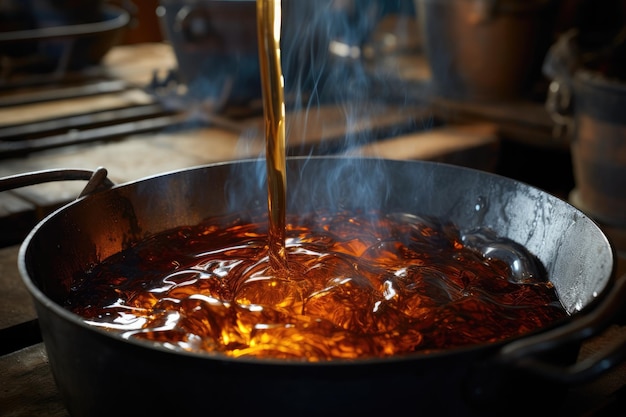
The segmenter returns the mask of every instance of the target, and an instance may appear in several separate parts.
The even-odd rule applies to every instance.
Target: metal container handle
[[[542,67],[542,72],[550,81],[545,104],[545,108],[554,122],[553,137],[557,139],[569,138],[574,130],[574,105],[573,80],[575,73],[581,65],[580,52],[577,47],[578,31],[574,29],[562,34],[547,52]]]
[[[523,369],[553,381],[572,385],[586,382],[596,378],[616,365],[626,360],[626,336],[610,344],[587,359],[568,366],[560,366],[537,359],[537,355],[571,343],[580,342],[598,334],[607,328],[622,310],[624,301],[626,297],[626,274],[616,281],[610,291],[595,309],[585,316],[557,328],[510,343],[502,348],[496,360],[505,365],[509,364]]]
[[[621,308],[626,292],[626,274],[617,280],[609,292],[589,314],[565,324],[535,335],[522,338],[504,345],[495,354],[484,361],[476,362],[465,383],[467,399],[478,405],[488,404],[498,399],[503,391],[511,387],[501,382],[507,378],[515,378],[527,375],[538,377],[543,381],[557,385],[571,387],[592,381],[622,362],[626,359],[626,334],[619,340],[613,340],[603,348],[587,358],[568,364],[555,364],[553,355],[578,345],[583,341],[599,334],[608,328]]]
[[[88,182],[77,198],[83,197],[97,191],[112,188],[114,184],[107,176],[108,172],[104,167],[99,167],[95,170],[67,169],[54,169],[30,172],[0,178],[0,192],[10,190],[27,186],[40,184],[48,182],[74,180],[87,180]]]

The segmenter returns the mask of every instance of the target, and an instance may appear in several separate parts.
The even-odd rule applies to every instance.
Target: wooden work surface
[[[68,415],[53,381],[44,346],[38,338],[37,318],[29,295],[21,280],[17,267],[19,244],[28,231],[51,210],[76,198],[85,184],[65,181],[38,185],[0,193],[0,226],[3,241],[0,247],[0,359],[0,415],[64,417]],[[111,141],[83,144],[39,152],[30,155],[0,161],[0,177],[54,168],[79,168],[92,170],[101,166],[107,168],[110,178],[117,184],[160,173],[209,163],[262,156],[264,150],[262,117],[257,114],[249,117],[217,121],[192,128],[133,134]],[[431,109],[418,106],[401,106],[390,111],[365,115],[348,123],[335,106],[317,108],[314,113],[288,115],[291,132],[298,132],[300,151],[314,152],[316,146],[341,139],[349,131],[375,129],[383,136],[376,142],[351,149],[350,155],[379,156],[395,159],[419,159],[447,162],[490,171],[494,169],[500,143],[498,126],[490,122],[468,123],[414,131],[403,129],[399,135],[393,128],[410,126],[417,120],[428,120]],[[17,123],[29,123],[43,118],[54,118],[126,105],[152,103],[156,99],[142,88],[149,83],[154,69],[166,70],[175,66],[172,50],[166,43],[121,46],[113,49],[107,56],[103,65],[104,70],[128,86],[121,92],[25,105],[0,107],[0,127]],[[593,386],[575,394],[564,415],[576,416],[584,402],[606,397],[624,385],[625,368],[621,367]],[[610,327],[607,338],[599,338],[587,344],[580,354],[588,355],[625,330],[619,326]]]

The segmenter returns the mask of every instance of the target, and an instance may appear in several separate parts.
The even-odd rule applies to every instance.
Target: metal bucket
[[[431,68],[435,93],[446,98],[476,100],[504,100],[520,97],[540,76],[540,64],[548,45],[544,45],[551,0],[522,1],[518,0],[482,0],[462,1],[440,0],[414,0],[426,54]]]
[[[616,230],[620,236],[626,235],[626,156],[626,120],[623,115],[626,104],[626,83],[622,78],[605,73],[606,66],[597,63],[606,61],[605,54],[582,54],[577,32],[573,31],[562,36],[548,52],[543,72],[552,79],[546,106],[561,131],[569,137],[574,172],[575,186],[570,198],[573,203],[603,225]],[[596,56],[593,60],[585,60],[584,56]]]
[[[607,79],[586,71],[578,71],[574,80],[574,96],[575,100],[574,123],[574,133],[571,144],[572,158],[576,187],[571,200],[591,216],[610,226],[626,228],[626,119],[623,112],[626,107],[626,83]]]

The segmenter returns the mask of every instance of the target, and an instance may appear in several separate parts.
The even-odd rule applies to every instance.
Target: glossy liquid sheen
[[[495,238],[488,233],[462,237],[454,225],[406,214],[344,212],[293,216],[286,221],[285,114],[280,63],[280,1],[257,0],[259,44],[265,116],[268,187],[268,210],[244,221],[236,216],[210,219],[198,226],[182,227],[154,237],[108,259],[76,280],[66,307],[84,318],[88,323],[121,333],[124,337],[151,340],[170,348],[198,352],[219,352],[234,357],[277,358],[310,361],[380,357],[441,350],[508,339],[541,328],[566,315],[550,283],[534,267],[534,259],[514,243]],[[482,253],[499,253],[500,259],[485,258]]]
[[[269,225],[268,244],[270,263],[275,274],[287,273],[287,264],[285,244],[286,192],[287,187],[286,174],[286,148],[284,86],[280,57],[281,19],[282,9],[280,0],[257,0],[257,20],[259,55],[263,100],[265,129],[266,151]]]
[[[331,213],[289,218],[286,227],[286,247],[289,275],[274,274],[268,257],[267,214],[259,212],[257,218],[243,220],[236,216],[211,219],[201,225],[180,228],[151,238],[133,248],[111,257],[78,280],[67,306],[93,325],[120,332],[126,337],[158,341],[173,349],[206,352],[219,352],[235,357],[283,358],[312,361],[377,357],[436,351],[475,344],[490,343],[521,335],[549,324],[566,315],[555,294],[551,284],[533,270],[512,273],[511,265],[501,260],[485,258],[477,249],[467,247],[455,225],[406,214],[362,213]],[[494,246],[511,254],[519,261],[520,249],[513,243],[494,239]],[[534,260],[527,258],[521,264],[532,265]]]

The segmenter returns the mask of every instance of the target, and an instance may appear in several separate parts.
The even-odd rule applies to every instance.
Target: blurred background
[[[287,155],[342,154],[445,162],[504,175],[543,189],[569,202],[593,218],[607,233],[618,254],[617,274],[626,273],[626,0],[283,0],[283,27],[280,41],[287,107]],[[61,170],[54,181],[0,192],[1,363],[7,363],[23,377],[12,384],[16,414],[66,416],[43,354],[29,297],[19,282],[15,265],[19,243],[45,215],[76,198],[85,185],[82,181],[61,181],[64,170],[105,167],[116,184],[202,164],[263,156],[265,142],[256,38],[256,2],[247,0],[0,0],[0,177],[49,170]],[[573,391],[563,416],[608,416],[624,410],[626,368],[591,386]],[[23,346],[32,346],[27,357],[1,362]]]

